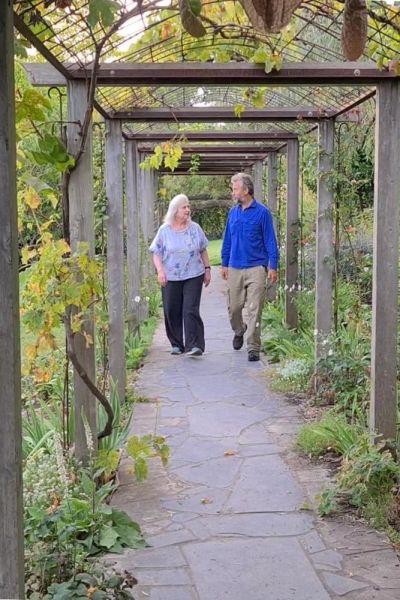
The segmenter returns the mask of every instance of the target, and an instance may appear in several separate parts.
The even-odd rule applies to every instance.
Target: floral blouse
[[[200,255],[208,247],[208,241],[201,227],[196,222],[190,222],[186,228],[181,231],[177,231],[167,224],[163,224],[159,229],[154,239],[149,248],[152,253],[161,256],[166,276],[169,281],[179,281],[199,276],[205,272],[204,265]]]

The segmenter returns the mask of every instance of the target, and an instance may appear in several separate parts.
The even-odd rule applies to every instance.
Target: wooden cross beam
[[[223,131],[219,132],[212,131],[196,132],[156,132],[124,133],[124,138],[138,142],[156,142],[165,141],[182,137],[184,139],[190,142],[195,141],[221,141],[234,142],[239,141],[241,142],[248,141],[252,142],[257,141],[263,142],[270,141],[279,141],[298,138],[298,134],[282,130],[277,130],[266,132],[256,132],[252,131],[244,132]]]
[[[250,145],[243,145],[226,144],[220,145],[199,146],[192,145],[194,146],[183,145],[184,156],[193,154],[206,155],[210,154],[217,155],[225,155],[223,156],[239,154],[245,156],[253,156],[256,158],[269,152],[277,151],[277,147],[262,145],[264,146]],[[148,153],[152,153],[154,150],[154,146],[144,145],[139,145],[138,148],[139,152]]]
[[[397,75],[393,71],[379,70],[374,63],[345,62],[341,63],[284,63],[281,69],[266,73],[263,65],[243,62],[231,62],[222,64],[185,62],[187,63],[104,63],[100,65],[97,78],[97,86],[174,86],[233,85],[237,86],[260,85],[286,86],[323,85],[374,85],[385,80],[396,79]],[[78,64],[59,64],[56,69],[50,64],[28,63],[24,65],[32,84],[45,86],[66,84],[66,78],[87,80],[91,75],[91,64],[84,68]]]
[[[327,111],[310,107],[297,107],[257,109],[249,108],[240,113],[240,117],[236,115],[233,107],[207,107],[173,108],[175,109],[164,108],[150,108],[146,109],[138,108],[133,108],[132,110],[115,112],[110,113],[110,118],[122,120],[126,122],[191,122],[265,122],[288,121],[316,121],[322,118],[332,118],[336,113],[331,110]]]

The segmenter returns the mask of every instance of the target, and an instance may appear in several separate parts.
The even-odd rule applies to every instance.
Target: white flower
[[[315,337],[318,336],[318,329],[314,329],[314,335]]]
[[[328,353],[328,356],[332,356],[333,355],[333,351],[331,348]]]
[[[290,287],[286,284],[284,287],[284,289],[286,292],[289,288]]]
[[[134,299],[135,302],[138,303],[139,303],[141,299],[140,300],[140,296],[136,296]]]
[[[259,326],[259,322],[257,322],[255,326],[256,326],[257,329]]]
[[[364,272],[368,272],[369,270],[369,268],[368,267],[364,267]]]
[[[148,296],[145,297],[146,302],[149,302],[150,301],[150,297]]]

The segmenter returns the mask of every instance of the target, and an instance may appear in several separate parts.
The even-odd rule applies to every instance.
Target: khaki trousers
[[[261,316],[266,296],[266,269],[262,266],[258,266],[253,268],[241,269],[236,269],[229,267],[228,274],[228,309],[229,317],[232,329],[236,335],[243,335],[245,330],[245,325],[242,314],[243,309],[246,304],[247,320],[247,350],[259,352],[261,347]]]

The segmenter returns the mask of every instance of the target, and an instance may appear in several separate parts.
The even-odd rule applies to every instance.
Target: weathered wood
[[[268,207],[271,212],[273,220],[275,231],[277,231],[277,218],[278,196],[278,173],[277,152],[272,152],[268,154],[267,187],[267,203]],[[268,283],[267,288],[267,298],[270,302],[274,302],[276,300],[277,292],[277,284],[272,284]]]
[[[0,541],[0,599],[24,599],[23,514],[22,507],[21,410],[21,392],[20,385],[21,371],[19,317],[17,209],[15,155],[14,66],[12,0],[0,3],[0,202],[0,391]]]
[[[108,334],[109,344],[109,363],[110,375],[117,388],[120,401],[124,402],[126,378],[124,329],[124,242],[123,209],[122,143],[121,126],[119,122],[107,121],[105,154],[106,158],[107,228],[107,263],[108,287],[109,330]]]
[[[139,322],[139,303],[137,299],[140,297],[140,246],[139,223],[138,169],[139,156],[136,143],[126,139],[125,144],[126,170],[126,196],[127,218],[127,311],[128,325],[131,331],[135,330]]]
[[[307,107],[299,106],[294,107],[278,108],[269,108],[259,109],[247,108],[242,112],[239,118],[231,107],[207,107],[206,111],[203,107],[177,108],[172,109],[168,108],[133,108],[129,110],[110,113],[110,118],[122,120],[126,122],[187,122],[263,122],[292,121],[317,121],[323,117],[332,117],[336,114],[333,110],[321,111],[321,109],[310,106]]]
[[[316,290],[315,303],[315,355],[316,367],[318,371],[318,361],[327,355],[328,350],[327,339],[332,330],[333,298],[333,271],[334,259],[333,236],[333,210],[334,204],[333,187],[329,182],[329,177],[332,173],[334,166],[334,121],[322,121],[319,125],[319,151],[317,217],[316,231],[317,235],[316,246],[316,281],[315,286]]]
[[[281,69],[266,73],[263,65],[243,62],[217,63],[196,63],[192,62],[174,63],[101,63],[97,80],[99,86],[134,86],[213,85],[285,85],[358,85],[375,84],[379,82],[396,78],[394,71],[379,70],[374,63],[349,62],[339,63],[310,63],[304,62],[284,63]],[[91,74],[91,67],[82,68],[78,63],[61,65],[73,79],[87,80]],[[41,65],[30,65],[30,71],[40,71]],[[62,85],[61,77],[58,85]],[[43,75],[36,75],[43,79]],[[20,23],[16,22],[18,29]]]
[[[207,155],[211,154],[224,157],[239,154],[241,154],[245,157],[250,156],[255,158],[259,157],[262,158],[272,151],[276,150],[276,144],[269,146],[264,143],[260,145],[250,144],[242,144],[224,143],[224,144],[194,145],[189,145],[183,144],[183,156],[191,156],[192,154]],[[155,145],[143,144],[139,144],[139,152],[152,153],[154,150]]]
[[[371,367],[371,388],[370,425],[371,431],[382,435],[386,438],[396,438],[396,417],[397,395],[396,383],[397,359],[398,274],[399,209],[400,171],[398,161],[400,154],[400,136],[399,132],[400,114],[400,88],[398,82],[388,82],[377,86],[377,106],[375,140],[374,222],[373,245],[373,287],[372,310]]]
[[[92,135],[90,126],[84,152],[76,169],[72,172],[69,185],[69,197],[71,252],[76,252],[82,242],[88,245],[90,255],[94,257],[94,217],[93,194],[92,161]],[[97,401],[74,369],[75,423],[75,452],[78,459],[84,459],[89,455],[82,414],[84,414],[92,432],[93,440],[96,444],[97,437],[96,414]],[[83,123],[87,105],[87,95],[88,87],[86,82],[77,81],[68,83],[68,122],[67,129],[68,149],[70,153],[74,154],[80,146],[81,140],[79,123]],[[87,348],[84,335],[76,335],[75,344],[79,361],[87,372],[91,380],[95,382],[95,352],[94,343]],[[84,325],[84,331],[95,339],[93,315],[90,315]]]
[[[299,225],[299,144],[297,140],[289,140],[287,146],[287,199],[286,222],[286,278],[285,282],[286,298],[285,312],[287,325],[291,328],[296,328],[298,323],[298,316],[295,301],[297,291],[298,277],[298,247]]]
[[[265,197],[263,189],[263,174],[264,170],[263,165],[263,160],[257,160],[254,162],[253,169],[254,191],[254,196],[259,202],[264,203],[265,201]]]
[[[236,132],[228,131],[224,132],[206,131],[201,132],[181,131],[174,134],[173,132],[142,132],[133,134],[128,132],[123,133],[125,138],[134,140],[137,142],[157,142],[170,140],[175,137],[179,138],[181,136],[189,142],[196,141],[218,141],[233,142],[256,141],[260,142],[285,140],[290,139],[298,139],[298,134],[282,130],[273,130],[275,131],[263,132],[245,131]]]

